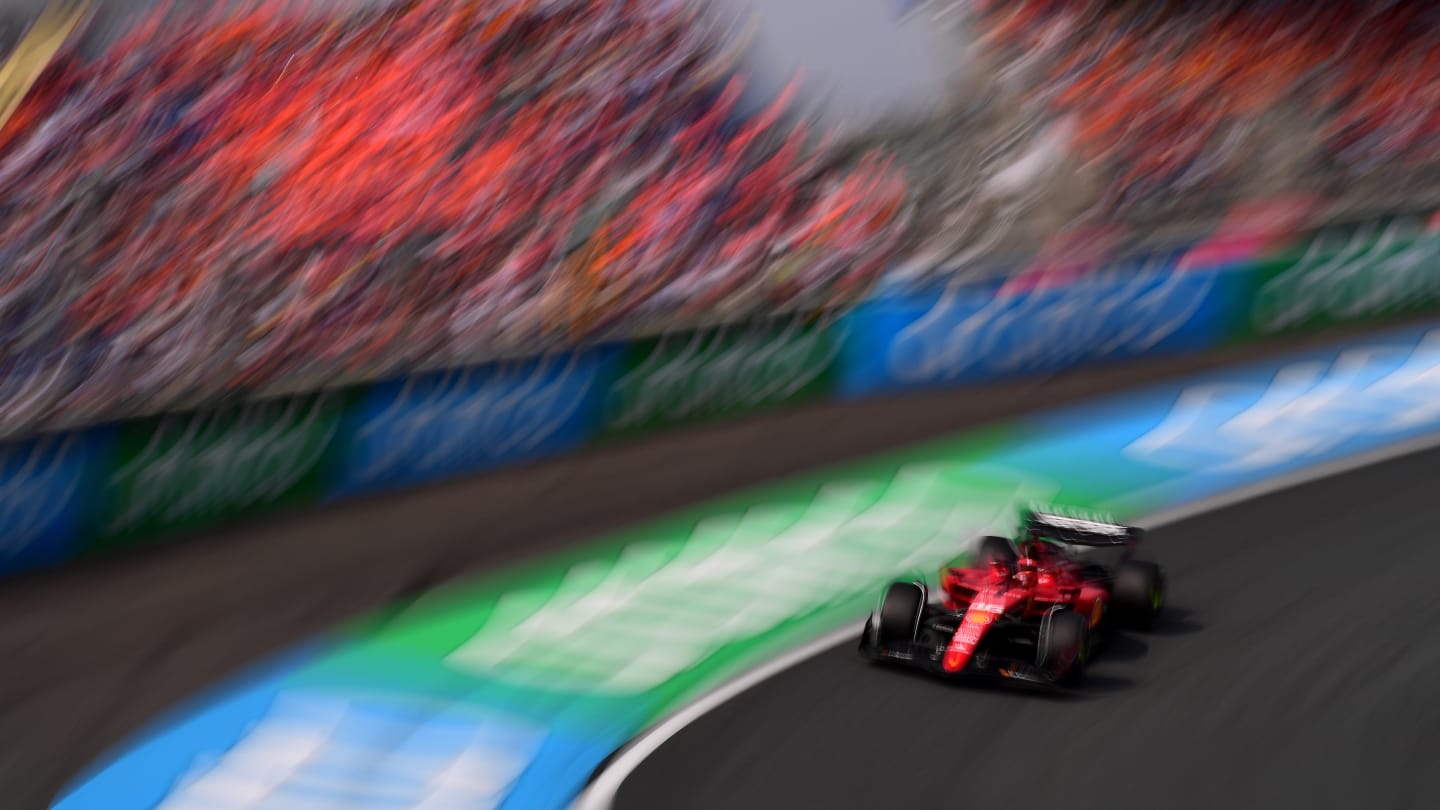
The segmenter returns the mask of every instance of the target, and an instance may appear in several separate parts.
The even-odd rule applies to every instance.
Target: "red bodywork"
[[[1057,606],[1073,609],[1087,618],[1092,630],[1100,624],[1108,603],[1108,590],[1101,581],[1083,576],[1078,566],[1042,544],[1027,547],[1027,554],[1037,562],[1037,575],[1031,585],[1005,568],[971,567],[963,568],[951,567],[942,571],[943,603],[948,610],[965,615],[951,638],[942,662],[945,672],[956,673],[963,669],[990,628],[1004,617],[1033,621],[1039,621],[1046,612]]]

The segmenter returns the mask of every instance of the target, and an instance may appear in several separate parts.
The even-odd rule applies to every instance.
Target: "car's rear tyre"
[[[976,556],[976,564],[983,567],[988,565],[994,560],[998,559],[1012,566],[1017,561],[1018,556],[1012,544],[1004,538],[995,536],[986,536],[981,539]]]
[[[1049,613],[1042,621],[1037,647],[1037,666],[1048,673],[1057,683],[1074,686],[1083,679],[1091,648],[1089,623],[1085,617],[1071,609],[1060,609]]]
[[[907,642],[915,639],[924,605],[925,597],[923,589],[917,583],[902,583],[896,582],[888,587],[882,601],[878,616],[878,624],[875,629],[877,642],[881,645],[897,642]]]
[[[1145,631],[1152,630],[1163,608],[1165,599],[1165,583],[1163,573],[1158,565],[1149,562],[1127,561],[1120,566],[1115,575],[1112,591],[1112,612],[1119,623],[1128,628]]]

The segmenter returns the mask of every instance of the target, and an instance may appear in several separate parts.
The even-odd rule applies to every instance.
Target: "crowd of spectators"
[[[1313,154],[1316,158],[1301,171],[1307,178],[1333,169],[1349,180],[1381,168],[1429,166],[1440,154],[1440,7],[1426,3],[1349,0],[1319,3],[1308,0],[1230,0],[1201,3],[1098,0],[976,0],[974,26],[990,59],[1021,78],[1026,103],[1048,115],[1074,120],[1074,149],[1079,160],[1105,165],[1109,184],[1102,205],[1109,211],[1150,203],[1156,199],[1235,185],[1249,158],[1268,152],[1260,138],[1276,139],[1280,154]],[[1286,125],[1266,128],[1265,121],[1279,118]]]
[[[288,0],[248,0],[218,9],[190,3],[147,10],[121,36],[93,54],[52,30],[61,16],[42,17],[15,51],[2,82],[18,103],[0,109],[0,251],[0,407],[6,428],[164,408],[217,396],[572,344],[638,322],[772,308],[860,291],[880,273],[906,226],[904,175],[875,153],[837,167],[784,95],[757,116],[736,113],[743,89],[734,37],[688,0],[418,0],[356,8],[310,8]]]
[[[998,123],[994,143],[957,150],[949,136],[833,143],[798,116],[794,85],[759,113],[744,110],[743,37],[691,0],[374,0],[359,5],[281,0],[167,4],[137,13],[118,37],[84,40],[84,0],[66,0],[33,23],[0,72],[0,434],[196,403],[256,391],[296,388],[573,345],[653,324],[676,324],[855,299],[904,256],[982,256],[1059,194],[1015,190],[1068,157],[1103,178],[1073,233],[1116,236],[1111,222],[1163,199],[1210,193],[1250,176],[1268,137],[1288,154],[1316,156],[1303,170],[1347,175],[1440,164],[1440,12],[1423,3],[1287,0],[1153,3],[1110,0],[974,0],[964,7],[997,84],[1016,89],[1020,126]],[[1073,247],[1077,240],[1049,226],[1019,241]],[[998,207],[975,204],[988,193],[1006,196]]]

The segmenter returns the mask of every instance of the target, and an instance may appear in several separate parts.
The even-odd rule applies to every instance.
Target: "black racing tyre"
[[[1036,651],[1037,666],[1046,671],[1059,683],[1070,685],[1078,684],[1082,679],[1091,648],[1089,621],[1077,612],[1068,608],[1051,611],[1042,621]]]
[[[981,566],[988,566],[992,560],[999,559],[1013,566],[1018,559],[1018,555],[1010,541],[1002,537],[992,536],[986,536],[981,539],[976,556],[976,565]]]
[[[1146,631],[1153,629],[1155,623],[1164,606],[1165,586],[1163,573],[1158,565],[1149,562],[1127,561],[1116,570],[1112,592],[1112,610],[1117,620],[1128,628]]]
[[[882,645],[894,642],[914,641],[924,604],[924,592],[918,584],[897,582],[888,587],[882,601],[878,617],[877,637],[878,643]]]

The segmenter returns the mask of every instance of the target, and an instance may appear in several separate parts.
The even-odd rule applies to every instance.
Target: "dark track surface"
[[[761,684],[702,717],[655,752],[619,789],[617,810],[664,808],[897,808],[918,807],[1133,808],[1433,808],[1440,805],[1440,691],[1440,546],[1434,540],[1440,505],[1435,496],[1439,449],[1240,504],[1155,531],[1148,552],[1168,567],[1172,613],[1153,635],[1124,637],[1096,663],[1089,687],[1077,698],[1050,698],[953,685],[860,661],[849,641]]]
[[[992,387],[861,403],[810,407],[590,450],[559,460],[446,485],[217,531],[156,552],[0,584],[0,809],[45,808],[67,779],[160,712],[263,656],[427,585],[534,556],[727,491],[1032,410],[1257,356],[1250,349],[1194,358],[1138,363]],[[1335,340],[1333,334],[1275,343],[1272,352]]]

